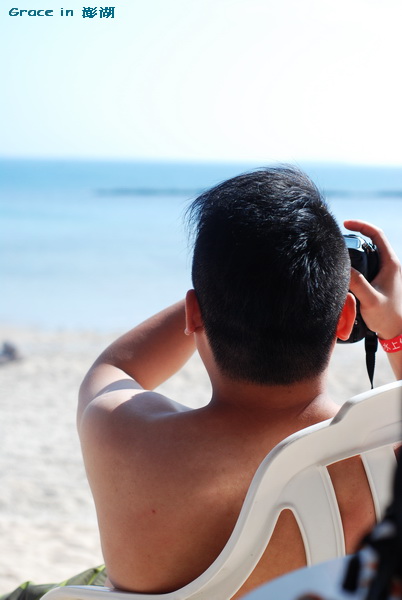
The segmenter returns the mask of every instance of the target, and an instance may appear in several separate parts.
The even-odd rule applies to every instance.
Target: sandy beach
[[[11,590],[23,581],[30,580],[40,583],[60,581],[87,568],[103,563],[98,536],[95,513],[83,466],[75,426],[75,410],[77,393],[81,380],[89,366],[104,347],[117,336],[91,332],[51,331],[9,328],[1,327],[2,342],[8,340],[16,345],[21,354],[20,360],[0,365],[0,441],[0,595]],[[329,377],[330,390],[334,399],[341,403],[351,396],[370,389],[365,367],[364,346],[360,343],[350,346],[336,346]],[[196,407],[209,402],[210,386],[199,358],[195,355],[184,369],[161,387],[160,391],[186,404]],[[377,386],[394,380],[385,355],[380,348],[377,354],[375,382]]]

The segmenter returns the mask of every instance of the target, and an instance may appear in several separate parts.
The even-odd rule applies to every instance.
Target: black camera
[[[359,271],[370,282],[374,279],[378,272],[379,268],[379,256],[377,248],[374,244],[355,234],[344,235],[345,241],[350,257],[352,267]],[[357,304],[356,309],[356,320],[350,336],[347,340],[336,340],[340,343],[353,343],[362,340],[366,335],[370,331],[366,325],[360,313],[360,302],[356,299]]]

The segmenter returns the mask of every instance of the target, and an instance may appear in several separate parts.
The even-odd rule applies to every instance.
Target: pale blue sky
[[[364,163],[402,164],[402,87],[400,81],[402,50],[402,0],[175,0],[108,0],[116,9],[116,19],[82,19],[82,6],[105,6],[94,0],[43,0],[21,4],[15,0],[0,0],[1,97],[0,156],[70,157],[264,161],[330,161]],[[14,6],[54,9],[55,17],[10,17],[7,11]],[[74,10],[74,17],[59,17],[61,7]]]

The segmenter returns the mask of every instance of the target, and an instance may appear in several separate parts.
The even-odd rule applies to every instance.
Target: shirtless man
[[[363,318],[385,340],[402,334],[402,282],[400,266],[380,229],[359,221],[346,221],[346,227],[370,237],[380,250],[381,269],[372,286],[355,270],[350,278],[350,262],[341,233],[315,186],[304,174],[289,168],[262,170],[236,177],[203,194],[193,204],[189,218],[196,228],[193,264],[193,286],[184,299],[125,334],[104,351],[89,371],[79,392],[78,425],[86,468],[96,506],[106,567],[111,585],[124,590],[153,593],[176,590],[202,573],[220,553],[231,533],[253,475],[262,459],[278,442],[299,429],[334,416],[339,408],[326,393],[326,370],[337,337],[348,339],[355,317],[355,300],[349,289],[360,299]],[[331,468],[346,532],[347,551],[352,551],[363,533],[373,524],[373,508],[359,458],[350,460]],[[263,558],[234,599],[263,582],[306,563],[300,535],[291,512],[284,511]],[[152,390],[180,369],[197,348],[213,385],[212,399],[206,407],[192,410]],[[397,378],[402,378],[402,352],[389,354]]]

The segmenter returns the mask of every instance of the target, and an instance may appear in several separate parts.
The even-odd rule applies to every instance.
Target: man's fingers
[[[349,230],[358,232],[370,238],[377,247],[379,251],[382,265],[389,260],[395,260],[396,256],[392,248],[382,230],[375,226],[367,222],[358,220],[346,220],[343,225]]]
[[[378,300],[378,293],[360,272],[353,268],[351,268],[350,290],[358,299],[362,305],[369,306],[374,303]]]

